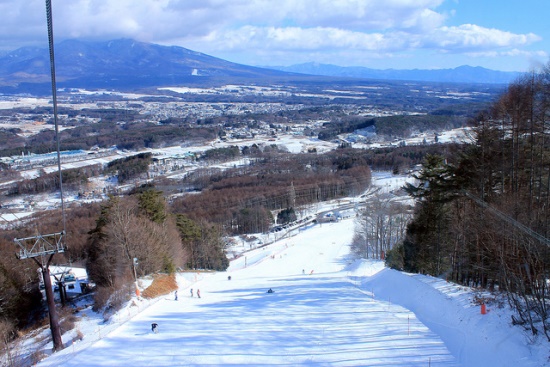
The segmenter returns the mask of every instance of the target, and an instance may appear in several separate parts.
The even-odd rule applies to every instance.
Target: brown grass
[[[166,295],[178,289],[178,286],[175,278],[175,274],[169,274],[171,275],[163,274],[156,274],[151,285],[142,292],[142,297],[150,299],[155,298],[159,296]]]
[[[74,339],[73,338],[73,342],[77,340],[80,341],[82,341],[84,337],[84,336],[83,332],[79,329],[76,330],[76,335]]]
[[[30,360],[33,366],[34,366],[47,357],[49,356],[41,349],[33,351],[30,356]]]

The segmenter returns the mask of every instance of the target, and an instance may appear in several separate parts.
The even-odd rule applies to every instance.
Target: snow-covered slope
[[[349,257],[349,246],[353,233],[353,219],[314,226],[296,236],[247,253],[232,262],[226,273],[186,273],[179,276],[179,299],[164,297],[122,323],[92,343],[97,333],[85,334],[84,339],[45,359],[39,366],[244,366],[540,366],[545,364],[546,351],[541,344],[529,344],[519,328],[509,326],[509,311],[504,308],[490,308],[488,315],[481,315],[470,290],[430,277],[406,274],[384,268],[381,262],[372,260],[354,261]],[[149,326],[154,322],[159,323],[159,334],[152,333]],[[195,297],[190,296],[189,288],[194,288]],[[201,293],[200,300],[195,295],[199,288]],[[112,323],[124,318],[120,314]],[[271,294],[265,292],[270,288],[275,291]]]

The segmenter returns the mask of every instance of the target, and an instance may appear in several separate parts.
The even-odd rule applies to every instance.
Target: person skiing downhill
[[[191,288],[190,291],[190,296],[193,297],[193,288]]]
[[[197,291],[197,297],[200,298],[201,298],[200,294],[200,290],[198,288]]]
[[[174,293],[175,301],[179,300],[178,299],[178,294],[177,289]]]

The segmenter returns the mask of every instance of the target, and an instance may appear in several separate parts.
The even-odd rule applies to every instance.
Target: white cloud
[[[434,47],[449,51],[469,50],[473,51],[478,50],[486,50],[494,48],[525,46],[542,39],[533,33],[523,34],[516,34],[509,32],[496,29],[486,28],[480,26],[469,24],[465,24],[458,27],[441,27],[436,32],[426,35],[424,43],[424,47]]]
[[[536,51],[528,51],[515,48],[510,50],[502,51],[498,51],[476,52],[470,52],[466,54],[473,57],[522,57],[530,59],[547,59],[550,55],[545,51],[540,50]]]
[[[433,10],[445,0],[340,0],[197,0],[193,1],[185,0],[73,0],[69,1],[53,0],[54,27],[58,38],[83,37],[88,38],[124,37],[143,38],[159,42],[171,38],[183,38],[203,37],[216,31],[239,28],[245,25],[260,27],[283,27],[287,25],[303,28],[337,28],[365,32],[375,32],[390,29],[426,29],[441,25],[445,17]],[[35,25],[31,32],[37,36],[44,32],[45,25],[44,4],[38,0],[21,1],[17,0],[3,0],[0,4],[0,9],[5,10],[0,15],[0,23],[5,25],[2,29],[6,38],[18,38],[21,33],[20,25]]]
[[[272,26],[276,22],[290,19],[297,26],[308,28],[315,27],[337,28],[344,27],[351,30],[362,31],[381,31],[392,28],[422,28],[441,24],[445,17],[433,10],[443,2],[443,0],[345,0],[336,1],[332,0],[281,0],[276,2],[269,0],[259,0],[255,2],[263,9],[254,14],[254,18],[269,22]]]
[[[35,45],[45,41],[47,44],[47,30],[45,8],[44,2],[39,0],[18,1],[12,0],[0,0],[0,46],[6,47],[6,49],[13,49],[27,45]]]
[[[496,49],[525,46],[541,39],[533,34],[515,34],[495,29],[490,29],[468,24],[457,27],[443,27],[434,29],[430,32],[424,33],[402,31],[375,32],[367,33],[337,28],[316,27],[312,28],[286,27],[263,27],[247,26],[223,32],[216,32],[209,35],[210,46],[219,50],[232,51],[254,49],[290,50],[299,51],[330,49],[355,49],[367,51],[379,51],[384,52],[417,49],[431,49],[435,51],[458,52],[468,51],[489,52]]]
[[[302,50],[343,49],[380,50],[397,49],[396,45],[390,43],[390,39],[382,33],[366,33],[356,32],[340,29],[319,27],[306,29],[295,27],[278,28],[272,27],[263,28],[248,26],[228,32],[220,33],[213,37],[219,43],[215,46],[221,49],[231,50],[262,49],[288,50],[298,51]]]
[[[350,57],[410,57],[410,53],[419,50],[451,54],[482,53],[502,56],[541,40],[540,36],[531,33],[519,34],[472,24],[449,26],[445,24],[449,14],[438,10],[442,4],[453,0],[197,0],[53,0],[54,28],[56,40],[71,38],[98,39],[132,38],[143,41],[182,46],[209,54],[223,56],[231,53],[237,58],[251,60],[272,54],[271,63],[285,64],[278,60],[321,59],[345,54]],[[42,0],[0,0],[0,47],[12,49],[33,43],[43,45],[47,41],[44,4]],[[339,59],[333,59],[331,63],[338,63]]]

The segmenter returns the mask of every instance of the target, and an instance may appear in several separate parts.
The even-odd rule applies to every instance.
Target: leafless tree
[[[19,353],[17,349],[18,345],[16,338],[16,332],[15,325],[11,322],[7,320],[3,319],[0,322],[0,336],[1,340],[0,349],[0,353],[6,357],[1,359],[6,363],[1,366],[12,367],[21,365],[21,361],[18,361]]]
[[[364,208],[357,218],[354,236],[352,242],[352,250],[357,256],[365,258],[382,258],[382,253],[386,253],[403,240],[406,230],[406,226],[412,216],[411,210],[408,206],[398,202],[392,194],[384,194],[376,193],[367,197]]]

